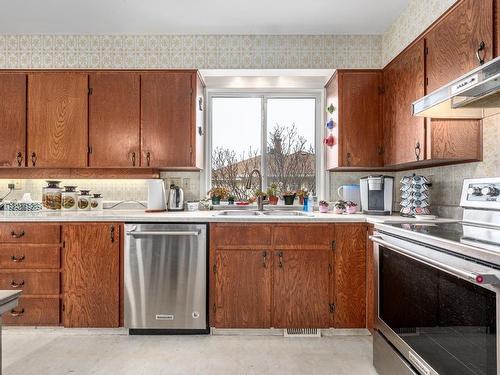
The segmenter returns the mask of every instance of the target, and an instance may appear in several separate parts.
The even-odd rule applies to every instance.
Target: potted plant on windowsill
[[[287,191],[282,194],[283,196],[284,204],[287,205],[293,205],[296,195],[296,193],[292,191]]]
[[[307,189],[299,189],[296,194],[299,198],[299,204],[302,205],[304,204],[304,199],[308,197],[308,193]]]
[[[319,203],[319,211],[322,213],[328,213],[329,211],[329,205],[327,201],[321,200]]]
[[[221,199],[225,199],[229,196],[227,189],[222,187],[213,187],[209,192],[210,197],[213,205],[220,205],[220,203]]]
[[[342,214],[345,212],[346,208],[346,202],[342,200],[339,200],[334,203],[333,213],[336,214]]]
[[[357,209],[358,205],[354,202],[350,201],[347,201],[346,204],[346,212],[349,214],[353,214],[357,212],[358,208]]]
[[[229,195],[227,199],[229,205],[234,205],[235,199],[236,198],[232,195]]]
[[[273,182],[267,190],[267,194],[269,202],[272,205],[277,205],[279,199],[278,196],[278,189],[277,184],[274,183]]]

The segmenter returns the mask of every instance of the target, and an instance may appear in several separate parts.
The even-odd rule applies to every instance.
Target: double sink
[[[275,210],[258,211],[256,210],[228,210],[226,211],[222,211],[214,215],[216,216],[239,217],[245,216],[243,217],[252,216],[259,216],[263,217],[267,216],[288,217],[311,217],[315,216],[311,213],[299,211]]]

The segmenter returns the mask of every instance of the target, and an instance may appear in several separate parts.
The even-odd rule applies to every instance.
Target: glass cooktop
[[[426,235],[436,238],[482,248],[500,251],[500,228],[495,228],[473,225],[461,222],[452,222],[450,223],[406,223],[390,224],[391,226],[415,233]]]

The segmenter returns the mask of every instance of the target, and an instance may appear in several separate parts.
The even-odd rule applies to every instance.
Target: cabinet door
[[[0,144],[0,167],[25,167],[26,126],[26,74],[4,73],[0,75],[0,127],[1,131]]]
[[[215,264],[216,268],[215,283],[215,302],[214,326],[220,328],[270,328],[271,280],[270,252],[265,250],[260,251],[252,250],[216,250]]]
[[[140,76],[136,73],[119,72],[121,73],[94,73],[90,75],[89,82],[90,86],[89,107],[89,167],[132,167],[139,166],[139,154]]]
[[[384,99],[384,165],[394,165],[417,161],[425,159],[425,119],[421,117],[413,117],[411,111],[411,103],[425,95],[424,59],[425,47],[422,39],[390,63],[383,71],[385,92]]]
[[[160,73],[147,73],[141,75],[141,158],[142,166],[151,167],[190,167],[194,165],[193,155],[195,118],[193,92],[196,86],[196,72],[162,72]]]
[[[479,65],[476,53],[482,41],[485,45],[484,53],[486,62],[493,57],[493,0],[465,0],[444,18],[425,36],[428,52],[426,63],[428,81],[427,90],[428,94],[441,86],[461,76]]]
[[[337,225],[335,230],[336,236],[336,242],[334,266],[334,303],[335,307],[334,320],[334,328],[361,328],[366,327],[366,236],[367,230],[365,224],[350,224]]]
[[[28,167],[82,168],[87,166],[88,140],[88,75],[81,73],[65,73],[32,73],[28,77]]]
[[[339,112],[341,118],[339,122],[339,140],[341,167],[378,167],[383,165],[382,148],[382,124],[381,120],[382,110],[382,71],[348,71],[339,73],[341,93],[341,101]]]
[[[274,268],[273,291],[273,327],[278,328],[326,328],[330,326],[329,294],[329,251],[321,250],[304,250],[275,251],[273,259]]]
[[[63,284],[64,302],[63,322],[65,327],[119,327],[119,255],[120,247],[119,224],[103,224],[85,223],[64,225],[64,259],[63,270],[64,280]]]

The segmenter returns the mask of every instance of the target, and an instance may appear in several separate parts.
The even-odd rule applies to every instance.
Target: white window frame
[[[325,135],[325,130],[323,125],[325,121],[325,111],[323,111],[325,100],[324,89],[282,90],[265,90],[267,91],[248,89],[234,90],[206,89],[207,101],[207,116],[206,120],[207,128],[205,143],[205,167],[201,177],[201,185],[200,192],[203,197],[206,196],[211,187],[212,142],[212,99],[217,97],[238,98],[258,97],[262,99],[261,132],[261,148],[262,152],[261,165],[261,171],[265,164],[267,145],[267,99],[292,98],[314,98],[316,103],[315,124],[315,142],[316,164],[316,194],[319,200],[329,200],[329,174],[325,169],[325,153],[323,139]],[[267,188],[267,173],[263,173],[263,189]]]

